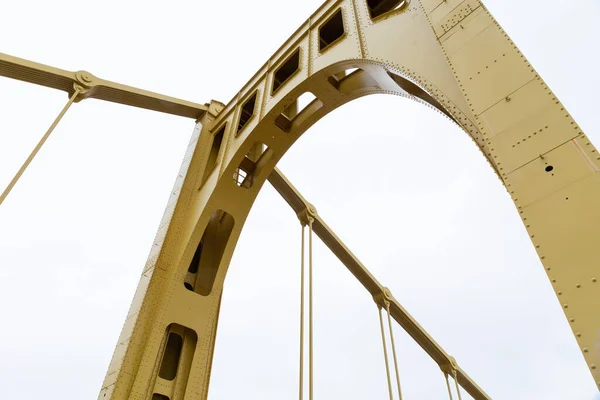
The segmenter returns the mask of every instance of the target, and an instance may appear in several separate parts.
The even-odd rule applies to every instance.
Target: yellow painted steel
[[[405,96],[441,110],[470,135],[510,193],[557,294],[595,380],[600,383],[597,366],[600,362],[600,289],[597,245],[600,237],[600,156],[570,115],[479,0],[424,0],[402,1],[330,0],[317,10],[260,69],[227,106],[213,102],[203,117],[199,120],[108,371],[98,399],[203,399],[207,397],[222,289],[235,244],[257,194],[278,161],[307,128],[334,109],[361,96],[377,93]],[[170,380],[160,376],[160,369],[171,357],[167,340],[174,324],[193,331],[198,338],[193,355],[182,350],[181,357],[191,359],[191,366]],[[305,92],[315,97],[303,110],[299,100]],[[474,398],[486,398],[473,392]]]
[[[512,197],[551,280],[594,378],[600,383],[597,367],[600,363],[599,283],[600,267],[596,246],[600,237],[600,157],[583,132],[483,5],[478,0],[414,0],[410,2],[381,2],[384,12],[376,17],[365,0],[329,1],[318,9],[241,89],[237,97],[224,107],[214,102],[198,124],[160,227],[101,392],[99,399],[148,399],[155,393],[173,399],[204,399],[207,395],[222,288],[231,255],[256,195],[278,161],[305,130],[329,112],[354,99],[373,93],[386,93],[410,97],[443,111],[469,134],[493,167]],[[178,376],[171,382],[156,375],[165,352],[165,340],[172,324],[182,325],[196,333],[198,338],[185,390],[176,392]],[[195,284],[209,289],[202,292],[187,290],[183,281],[201,242],[200,270],[205,269],[204,277],[197,276]],[[316,97],[303,111],[296,102],[306,92]],[[206,255],[208,242],[223,249]],[[211,152],[219,153],[213,165],[207,165]],[[212,146],[215,134],[218,138],[219,147]]]
[[[317,212],[315,207],[307,201],[276,167],[268,177],[269,182],[290,206],[299,217],[302,224],[308,224],[312,221],[315,233],[332,252],[348,269],[371,295],[379,308],[385,308],[388,313],[388,318],[391,316],[440,367],[446,374],[450,373],[456,376],[456,381],[476,399],[490,399],[487,395],[458,365],[455,359],[448,354],[418,323],[402,306],[394,297],[389,289],[383,286],[336,235]],[[393,336],[391,341],[394,355],[394,364],[397,364],[394,347]],[[400,389],[399,376],[396,375],[399,393]],[[390,327],[391,334],[391,322],[388,320]]]
[[[75,99],[75,103],[88,98],[93,98],[147,109],[192,118],[200,118],[206,110],[207,106],[171,97],[101,79],[86,71],[68,71],[12,56],[0,53],[0,75],[64,91],[71,96],[75,93],[76,86],[81,88],[80,93]]]
[[[600,265],[596,248],[600,238],[600,155],[567,111],[479,0],[327,0],[275,53],[227,105],[214,101],[204,106],[95,78],[87,72],[70,72],[0,54],[0,75],[72,92],[75,83],[86,90],[74,100],[92,97],[194,118],[198,120],[98,398],[104,400],[131,399],[158,400],[203,399],[207,397],[224,280],[239,235],[258,192],[268,178],[304,223],[313,220],[315,232],[372,294],[379,307],[387,304],[391,315],[441,367],[446,377],[451,374],[474,399],[490,399],[416,322],[354,256],[274,166],[305,130],[331,111],[359,97],[379,92],[407,97],[438,110],[469,134],[510,194],[535,246],[595,381],[600,385],[600,282]]]

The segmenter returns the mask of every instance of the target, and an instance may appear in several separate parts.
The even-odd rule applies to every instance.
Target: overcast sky
[[[468,136],[437,112],[402,98],[374,96],[353,102],[320,120],[285,156],[278,166],[317,208],[319,213],[381,282],[494,399],[595,399],[597,391],[557,300],[508,194]],[[8,399],[92,399],[97,395],[194,124],[190,120],[93,100],[74,105],[0,210],[0,397]],[[100,77],[202,103],[215,99],[227,102],[288,36],[320,5],[320,0],[194,1],[37,1],[3,2],[0,15],[0,51],[69,70],[85,69]],[[267,183],[261,192],[240,239],[226,282],[210,392],[210,399],[285,399],[297,397],[299,260],[300,226],[294,214]],[[600,4],[594,0],[489,0],[485,3],[596,145],[600,144],[597,95],[600,88],[597,24],[600,19]],[[316,399],[385,399],[387,395],[377,313],[371,297],[318,241],[315,250],[315,345]],[[0,78],[0,185],[3,189],[68,99],[64,93]],[[404,392],[406,399],[445,399],[445,383],[438,368],[398,326],[395,331]]]

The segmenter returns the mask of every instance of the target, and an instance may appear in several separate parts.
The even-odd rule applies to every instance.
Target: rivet
[[[552,282],[555,283],[556,283],[556,279],[552,279]]]
[[[564,304],[563,308],[564,307],[566,310],[568,308],[568,304]]]
[[[576,287],[579,288],[582,286],[579,284],[577,284]]]
[[[560,291],[556,293],[560,296],[561,294],[562,296],[562,292]]]
[[[581,337],[581,333],[579,332],[577,332],[576,335],[577,337]]]
[[[584,347],[583,352],[587,353],[589,351],[586,347],[585,349]]]
[[[575,322],[575,319],[572,318],[571,320],[570,318],[570,322],[573,323]]]
[[[592,278],[592,282],[596,283],[597,281],[597,279],[596,278]]]
[[[590,367],[592,369],[596,369],[596,367],[593,363]]]

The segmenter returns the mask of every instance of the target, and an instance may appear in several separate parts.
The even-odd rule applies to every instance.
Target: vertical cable
[[[31,162],[37,154],[48,138],[72,104],[76,98],[81,92],[80,88],[76,86],[74,94],[70,98],[67,103],[57,117],[45,134],[38,143],[24,163],[8,185],[4,191],[0,196],[0,206],[16,184]]]
[[[305,227],[306,226],[302,225],[301,230],[301,269],[300,302],[300,349],[299,372],[299,400],[303,400],[303,388],[304,358],[304,290],[304,282],[305,280],[304,275],[304,271],[305,237]]]
[[[309,400],[313,400],[313,273],[312,250],[312,236],[313,238],[312,218],[309,218]]]
[[[460,389],[458,382],[456,370],[453,370],[453,375],[455,383],[458,396],[458,400],[462,400],[461,396]]]
[[[381,330],[382,339],[384,355],[386,370],[388,387],[389,395],[390,400],[393,400],[393,396],[392,389],[390,373],[388,358],[386,340],[385,341],[384,325],[381,310],[377,305],[378,310]]]
[[[452,400],[453,400],[453,396],[452,395],[450,386],[448,376],[445,372],[444,374],[447,386],[448,393],[449,395],[449,399]]]
[[[386,301],[386,305],[388,320],[389,332],[390,336],[395,369],[397,385],[399,397],[399,400],[402,400],[402,395],[400,381],[399,374],[395,344],[394,337],[391,320],[390,311],[390,303]]]

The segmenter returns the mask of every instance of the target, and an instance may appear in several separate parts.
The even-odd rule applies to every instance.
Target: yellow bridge
[[[451,257],[431,255],[438,232],[428,232],[419,258],[406,265],[398,258],[402,240],[412,234],[394,213],[424,221],[422,225],[435,229],[462,222],[439,220],[456,199],[410,198],[411,187],[402,181],[415,174],[418,185],[429,185],[425,176],[444,176],[456,186],[459,158],[440,148],[437,153],[446,157],[442,172],[433,171],[426,163],[404,162],[401,149],[391,149],[373,121],[384,115],[359,99],[373,94],[390,94],[415,101],[404,109],[428,106],[430,123],[448,130],[460,127],[484,158],[496,179],[485,189],[509,195],[526,230],[520,242],[530,241],[548,278],[538,289],[550,291],[549,281],[559,303],[541,303],[535,309],[562,311],[582,356],[580,368],[589,370],[590,385],[600,386],[600,154],[546,83],[479,0],[329,0],[313,11],[245,83],[236,75],[229,81],[212,83],[236,93],[227,104],[214,100],[200,104],[118,83],[82,70],[76,72],[0,53],[0,75],[66,92],[68,101],[0,195],[0,217],[15,210],[14,193],[27,179],[25,172],[57,127],[68,123],[69,110],[97,99],[185,118],[162,120],[172,137],[174,126],[193,118],[195,126],[167,202],[97,399],[175,400],[208,398],[212,371],[220,369],[227,376],[220,385],[239,385],[239,398],[282,398],[284,383],[294,388],[300,400],[319,397],[319,385],[352,387],[344,396],[332,390],[327,398],[417,398],[484,399],[499,398],[481,382],[499,381],[511,386],[506,370],[476,367],[477,358],[507,358],[500,365],[522,362],[519,353],[491,351],[502,338],[487,335],[484,347],[476,339],[478,328],[477,302],[486,299],[485,284],[470,296],[471,309],[440,295],[440,286],[468,287],[470,278],[456,264],[477,232],[464,236],[465,245]],[[326,125],[329,114],[348,104],[362,137],[361,151],[370,157],[346,157],[342,163],[330,153],[348,149],[343,133],[332,133],[334,144],[326,153],[295,142],[315,123]],[[214,67],[243,71],[253,42],[262,39],[252,32],[236,31],[240,48],[224,48],[218,53],[203,48],[219,41],[220,33],[194,41],[189,51]],[[234,341],[217,339],[223,335],[243,337],[257,365],[262,356],[277,364],[264,393],[256,393],[247,378],[263,371],[241,371],[234,365],[219,365],[219,351],[237,353]],[[117,206],[128,201],[108,182],[96,182],[97,177],[80,176],[75,164],[64,168],[78,177],[67,184],[84,186],[73,210],[86,226],[103,212],[85,207],[86,197],[103,196]],[[310,196],[302,194],[277,166],[295,143],[299,160],[308,165],[328,165],[328,171],[320,171]],[[262,187],[280,196],[291,209],[289,221],[267,219],[252,221],[258,228],[238,242]],[[222,305],[236,290],[252,290],[270,299],[268,313],[241,299],[238,322],[218,327]],[[354,253],[336,233],[337,224],[352,224],[373,249],[368,262]],[[83,157],[96,157],[107,169],[120,143],[103,144],[102,136],[72,148]],[[334,224],[318,212],[317,192],[346,193],[333,203],[348,215]],[[45,310],[43,303],[28,317],[40,323],[32,337],[49,336],[64,310]],[[318,340],[323,321],[329,320],[328,346],[340,346],[337,361],[344,365],[320,364],[319,351],[331,351]],[[428,332],[409,311],[424,304],[435,309],[442,323]],[[368,194],[382,185],[362,179],[364,170],[390,175],[389,190]],[[437,335],[451,330],[472,346],[442,347]],[[39,205],[50,191],[60,197],[60,189],[41,188],[26,207],[52,213]],[[489,254],[471,274],[485,275],[487,265],[501,265],[505,254]],[[411,358],[415,344],[429,364],[427,379],[411,370],[422,363]],[[512,290],[519,287],[519,275],[504,279],[506,307],[520,307],[510,300]],[[481,224],[502,224],[492,204],[482,209]],[[130,297],[113,281],[97,299]],[[409,288],[415,278],[421,279],[411,305],[404,304],[401,288]],[[139,180],[140,169],[133,169],[128,184],[146,191],[154,182]],[[69,398],[73,377],[64,376],[62,393],[48,393],[48,398]],[[401,110],[384,124],[390,132],[404,129]],[[360,381],[362,375],[374,369],[380,372],[379,388]],[[427,153],[435,139],[406,144],[415,152]],[[259,327],[283,333],[278,341],[261,340]],[[237,281],[225,283],[230,264],[241,269]],[[280,2],[265,21],[287,12],[287,5]],[[221,3],[223,23],[238,11]],[[422,272],[420,262],[436,263],[449,258],[447,263]],[[354,300],[341,297],[337,290],[362,291]],[[347,209],[352,196],[365,200],[363,207]],[[27,329],[5,317],[6,326],[18,333]],[[332,272],[335,257],[351,274]],[[294,381],[286,381],[276,372],[294,370]],[[149,43],[158,43],[160,26],[153,27]],[[280,262],[265,275],[257,265]],[[35,229],[35,210],[23,225]],[[30,278],[48,285],[53,279],[37,275]],[[543,353],[570,351],[574,349],[542,348]],[[444,233],[448,236],[469,231],[467,227]],[[157,171],[161,170],[161,154],[154,154]],[[104,19],[93,15],[82,27]],[[19,358],[8,356],[8,364],[19,365]],[[430,211],[418,214],[421,200]],[[295,242],[279,248],[282,237]],[[499,318],[497,332],[502,335],[504,322]],[[39,109],[28,111],[39,122]],[[337,191],[341,181],[351,190]],[[122,40],[138,40],[134,32]],[[140,51],[139,43],[132,44],[132,52]],[[87,118],[90,125],[102,115]],[[345,370],[341,380],[334,369]],[[489,278],[502,276],[498,268]],[[479,314],[495,315],[491,308]],[[144,142],[135,147],[144,153]],[[403,198],[388,198],[402,192]]]

